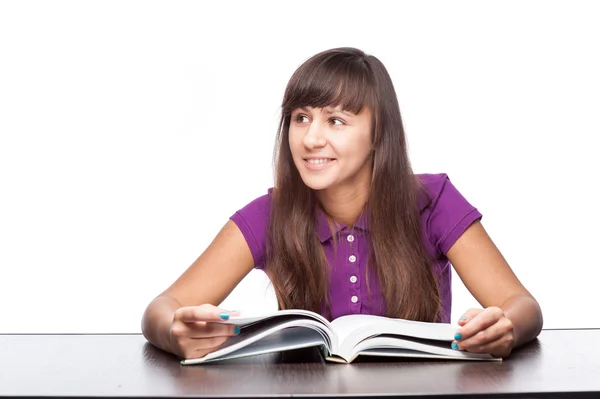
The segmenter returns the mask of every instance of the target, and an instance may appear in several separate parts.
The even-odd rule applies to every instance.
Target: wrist
[[[510,321],[513,327],[513,336],[514,338],[512,348],[515,348],[534,339],[539,333],[542,327],[543,321],[539,305],[535,299],[529,295],[517,295],[508,299],[501,307],[506,318]]]

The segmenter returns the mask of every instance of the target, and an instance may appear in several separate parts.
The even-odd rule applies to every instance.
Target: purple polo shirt
[[[324,249],[330,268],[330,287],[331,311],[334,319],[347,314],[364,314],[385,315],[385,303],[374,268],[369,268],[370,297],[365,280],[369,233],[364,218],[359,219],[352,229],[340,223],[335,233],[338,237],[337,256],[333,252],[333,237],[323,212],[319,208],[316,233]],[[481,213],[466,200],[450,181],[446,174],[416,174],[422,181],[427,193],[418,198],[423,236],[422,243],[425,249],[435,261],[432,265],[441,289],[442,310],[438,322],[450,323],[452,297],[451,286],[451,264],[446,256],[447,252],[464,231],[475,221],[482,217]],[[268,193],[254,200],[230,217],[240,229],[250,248],[256,268],[264,270],[265,264],[265,250],[271,201],[271,188]],[[327,317],[323,308],[322,315]]]

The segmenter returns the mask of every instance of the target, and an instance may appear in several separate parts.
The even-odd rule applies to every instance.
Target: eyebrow
[[[353,117],[354,115],[345,111],[341,110],[329,109],[325,109],[325,110],[328,114],[332,114],[339,113],[344,114],[350,117]],[[310,112],[309,111],[306,107],[300,107],[300,109],[306,112]]]

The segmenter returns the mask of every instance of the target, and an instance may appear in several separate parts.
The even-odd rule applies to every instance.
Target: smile
[[[332,158],[312,158],[310,159],[304,159],[304,163],[307,168],[311,170],[320,170],[325,168],[329,166],[335,162],[336,160]]]

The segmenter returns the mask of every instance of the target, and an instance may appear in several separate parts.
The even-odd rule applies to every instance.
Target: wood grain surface
[[[50,397],[54,396],[75,397],[267,397],[311,396],[326,397],[403,397],[408,396],[431,397],[570,397],[600,397],[600,330],[543,330],[539,339],[516,351],[504,362],[487,362],[428,360],[402,360],[383,358],[366,358],[350,365],[325,363],[316,350],[311,349],[203,365],[181,366],[176,358],[153,347],[140,335],[0,335],[0,396]]]

